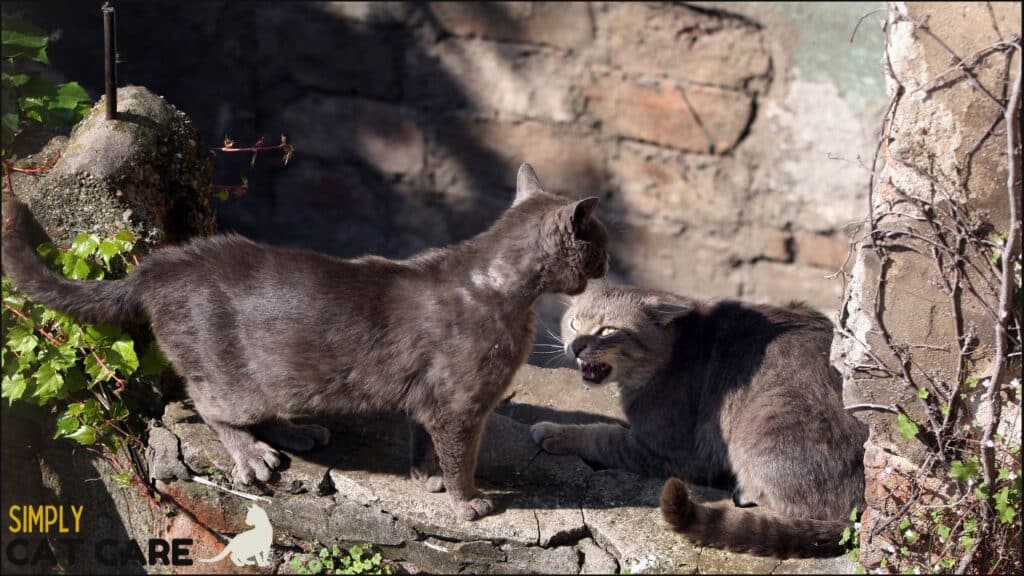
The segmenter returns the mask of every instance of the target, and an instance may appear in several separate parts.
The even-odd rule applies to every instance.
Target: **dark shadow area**
[[[52,440],[48,431],[53,429],[53,418],[39,411],[25,411],[21,405],[10,408],[5,401],[0,408],[2,427],[2,467],[4,480],[0,494],[0,504],[5,512],[2,523],[2,570],[4,574],[75,573],[146,574],[144,566],[131,556],[125,556],[123,564],[119,553],[131,540],[113,496],[98,479],[102,474],[82,447],[69,440]],[[71,532],[62,535],[55,527],[47,533],[11,533],[13,506],[36,506],[41,505],[63,506],[66,525]],[[79,533],[74,533],[70,506],[82,507]],[[103,563],[97,555],[97,548],[103,540],[114,541],[113,547],[106,546],[100,554],[113,561],[110,565]],[[157,537],[157,534],[135,534],[135,538]],[[141,541],[144,551],[148,541]],[[25,518],[17,514],[21,524]]]
[[[423,249],[463,240],[485,229],[511,202],[518,163],[528,159],[501,154],[502,141],[481,141],[476,116],[463,90],[429,50],[448,36],[426,3],[406,3],[399,18],[349,19],[327,12],[319,3],[213,3],[159,4],[124,2],[117,5],[119,85],[140,84],[159,94],[194,119],[207,146],[219,146],[226,136],[244,147],[262,136],[271,144],[283,133],[298,147],[291,163],[282,168],[279,155],[264,153],[251,169],[248,154],[218,154],[214,182],[233,186],[246,176],[250,188],[244,196],[217,203],[219,228],[266,242],[311,248],[344,257],[372,254],[405,258]],[[69,80],[79,81],[95,98],[101,94],[103,74],[101,2],[63,1],[35,3],[11,2],[4,6],[56,35],[49,49],[53,69]],[[376,162],[368,162],[364,142],[401,143],[406,124],[421,132],[422,169],[388,173]],[[516,22],[495,6],[479,5],[476,16],[515,33]],[[456,198],[438,180],[439,161],[466,178]],[[297,119],[290,108],[317,112]],[[327,103],[326,107],[306,106],[311,101]],[[596,173],[586,181],[600,181]]]

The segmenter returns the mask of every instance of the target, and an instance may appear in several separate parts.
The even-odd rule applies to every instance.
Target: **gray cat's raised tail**
[[[91,323],[125,324],[139,317],[142,311],[141,304],[133,292],[138,279],[134,274],[123,280],[111,281],[73,281],[56,274],[48,268],[36,253],[30,239],[32,230],[39,227],[27,205],[16,198],[9,197],[4,199],[4,213],[2,244],[3,272],[14,280],[18,288],[36,302]]]
[[[663,487],[660,506],[663,516],[675,531],[683,535],[695,544],[761,556],[792,557],[831,557],[841,555],[845,550],[839,543],[843,530],[851,525],[846,522],[780,517],[733,508],[718,508],[690,501],[685,483],[677,478],[670,478]]]

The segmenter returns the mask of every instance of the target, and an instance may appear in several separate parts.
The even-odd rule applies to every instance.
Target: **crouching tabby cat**
[[[308,251],[265,246],[234,235],[218,236],[155,251],[124,280],[76,282],[54,274],[39,260],[25,236],[33,218],[25,205],[13,198],[5,207],[3,268],[32,299],[89,322],[126,323],[146,314],[162,351],[182,378],[200,416],[217,434],[234,461],[233,475],[241,484],[268,480],[280,463],[279,452],[266,443],[298,452],[328,441],[326,428],[289,423],[285,414],[401,410],[411,418],[412,476],[430,491],[447,490],[460,517],[470,520],[491,513],[494,504],[475,488],[474,475],[482,426],[531,348],[534,319],[531,306],[541,293],[581,293],[590,279],[603,276],[607,268],[605,228],[593,214],[598,198],[573,201],[543,191],[530,165],[520,167],[514,203],[489,230],[465,242],[399,262],[372,256],[347,261]]]
[[[866,429],[843,409],[840,376],[828,361],[833,326],[824,316],[797,302],[785,307],[757,306],[730,301],[702,304],[665,292],[629,287],[610,287],[594,284],[574,300],[561,322],[566,351],[579,364],[584,380],[593,383],[616,381],[630,428],[605,424],[566,426],[543,422],[530,429],[535,441],[548,452],[577,454],[591,462],[657,477],[674,476],[700,482],[729,473],[735,477],[734,501],[738,506],[763,505],[785,516],[758,514],[744,510],[716,508],[689,501],[684,482],[671,477],[662,493],[662,513],[674,529],[699,544],[762,555],[791,556],[821,556],[841,554],[838,542],[853,507],[862,507],[864,487],[863,456]]]

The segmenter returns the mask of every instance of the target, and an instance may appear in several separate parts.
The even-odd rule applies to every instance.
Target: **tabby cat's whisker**
[[[564,343],[562,339],[558,336],[553,333],[545,327],[545,329],[547,332],[549,336],[550,336],[558,342],[564,345]]]

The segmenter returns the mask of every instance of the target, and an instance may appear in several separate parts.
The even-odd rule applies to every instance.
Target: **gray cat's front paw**
[[[554,454],[571,454],[575,453],[574,446],[573,431],[571,427],[556,424],[549,422],[541,422],[533,425],[530,430],[533,441],[540,446],[544,451]]]
[[[280,455],[275,449],[262,442],[256,442],[232,455],[235,463],[232,473],[233,478],[242,485],[251,485],[254,478],[264,482],[269,481],[274,470],[281,464]]]
[[[474,497],[463,501],[456,501],[454,504],[456,512],[462,520],[472,521],[488,515],[493,512],[494,508],[493,501],[482,493],[478,492]]]

